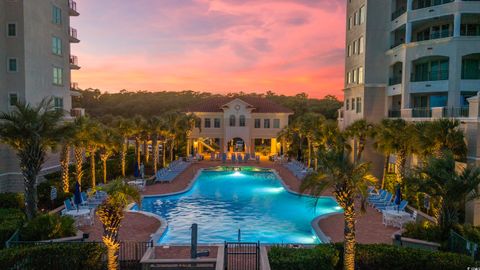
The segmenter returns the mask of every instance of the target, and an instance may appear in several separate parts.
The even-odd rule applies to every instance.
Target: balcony
[[[412,117],[415,118],[431,118],[432,116],[432,109],[430,108],[412,108]]]
[[[389,110],[388,113],[388,118],[400,118],[401,116],[401,110]]]
[[[396,77],[389,78],[389,86],[400,84],[402,83],[402,77],[398,76],[394,76]]]
[[[428,34],[424,35],[417,35],[417,39],[416,40],[417,42],[424,41],[433,40],[443,38],[451,37],[453,36],[453,32],[448,30],[443,30],[441,31],[434,31]]]
[[[411,78],[411,82],[420,82],[433,81],[437,81],[448,80],[449,76],[449,71],[447,70],[440,70],[442,71],[432,72],[420,72],[412,74]]]
[[[417,0],[413,2],[413,8],[414,10],[418,9],[427,8],[429,7],[441,5],[449,3],[454,2],[454,0]]]
[[[80,14],[77,10],[77,5],[75,1],[71,0],[68,1],[69,11],[69,15],[72,16],[79,16]]]
[[[79,90],[79,86],[78,83],[74,82],[71,82],[70,84],[70,88],[72,91]]]
[[[455,107],[447,108],[448,107],[443,108],[443,115],[442,113],[443,118],[468,118],[469,116],[469,107],[467,106],[468,107],[463,107],[453,108]]]
[[[70,58],[70,69],[75,70],[79,70],[80,68],[80,66],[78,64],[78,57],[76,56],[71,55]]]
[[[406,9],[405,7],[401,7],[401,8],[392,13],[391,18],[392,21],[396,19],[405,13],[406,13]]]
[[[78,38],[78,36],[77,29],[70,27],[69,32],[69,39],[70,43],[78,43],[81,41]]]

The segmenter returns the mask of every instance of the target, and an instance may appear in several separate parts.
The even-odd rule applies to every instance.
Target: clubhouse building
[[[221,154],[226,153],[248,153],[252,155],[268,156],[283,153],[285,150],[285,143],[277,140],[278,133],[289,124],[289,116],[293,114],[292,110],[275,103],[265,98],[244,96],[246,97],[221,97],[208,99],[186,109],[186,113],[192,113],[199,118],[195,126],[188,139],[188,155],[198,154],[217,153]]]

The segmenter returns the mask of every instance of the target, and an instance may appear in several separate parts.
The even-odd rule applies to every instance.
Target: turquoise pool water
[[[275,174],[269,171],[215,171],[202,171],[190,190],[179,195],[151,197],[144,198],[142,205],[142,210],[154,213],[168,220],[168,229],[160,240],[162,244],[183,243],[190,243],[191,234],[190,229],[192,223],[198,223],[200,243],[221,243],[225,241],[236,241],[238,236],[238,230],[241,229],[241,240],[265,243],[287,243],[310,244],[319,242],[311,226],[311,221],[317,216],[342,210],[332,198],[321,198],[315,208],[315,199],[309,197],[296,195],[287,191]]]

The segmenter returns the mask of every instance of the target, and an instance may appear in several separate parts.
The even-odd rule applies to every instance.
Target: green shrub
[[[0,209],[0,249],[5,248],[5,243],[13,234],[17,229],[21,227],[25,218],[24,213],[19,209]]]
[[[476,243],[480,243],[480,228],[473,226],[469,224],[464,224],[462,225],[458,224],[454,226],[453,230],[457,232],[457,233],[461,235],[468,240]]]
[[[440,227],[436,225],[426,222],[421,223],[408,223],[405,227],[405,232],[401,234],[404,237],[412,238],[426,241],[435,242],[439,243],[445,240],[445,237]]]
[[[56,182],[52,180],[47,181],[42,183],[37,186],[38,204],[40,209],[54,209],[62,205],[63,205],[64,200],[72,196],[72,193],[64,193],[62,185],[60,182]],[[55,186],[57,190],[57,196],[52,205],[51,196],[51,186]]]
[[[270,265],[272,270],[309,270],[320,269],[325,270],[334,269],[334,266],[337,265],[339,258],[338,252],[332,245],[320,245],[311,249],[298,249],[282,247],[272,247],[269,252],[269,257]]]
[[[47,240],[66,237],[74,236],[76,233],[76,229],[74,225],[74,221],[71,217],[55,215],[56,214],[45,214],[37,217],[32,220],[26,224],[26,226],[22,227],[20,231],[20,239],[23,241],[36,241]]]
[[[105,253],[105,248],[99,244],[91,243],[61,243],[57,244],[48,244],[26,247],[11,248],[0,251],[0,269],[44,270],[59,269],[80,270],[84,269],[95,270],[103,269],[103,263],[102,258]]]
[[[356,254],[356,269],[381,270],[415,270],[419,269],[426,270],[435,270],[440,269],[444,270],[465,269],[476,265],[474,261],[471,257],[459,254],[398,247],[389,245],[357,245]],[[275,247],[270,250],[269,255],[270,266],[272,270],[283,270],[336,269],[341,270],[343,266],[343,244],[337,244],[335,245],[320,245],[313,249],[295,249],[291,248]]]
[[[22,193],[0,193],[0,208],[13,208],[24,209],[25,207],[24,197]]]

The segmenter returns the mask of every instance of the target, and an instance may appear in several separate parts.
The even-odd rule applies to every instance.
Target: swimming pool
[[[159,242],[163,244],[189,244],[191,235],[190,228],[193,223],[197,223],[199,230],[199,243],[221,243],[225,241],[236,241],[238,237],[238,230],[240,229],[242,241],[276,244],[284,243],[311,244],[319,242],[311,226],[311,221],[317,216],[341,211],[336,202],[330,197],[321,198],[315,208],[315,199],[291,193],[284,188],[281,182],[272,171],[265,170],[219,170],[217,166],[216,170],[205,170],[201,172],[192,187],[186,192],[177,195],[149,197],[143,198],[141,210],[154,213],[162,217],[168,221],[168,228]]]

